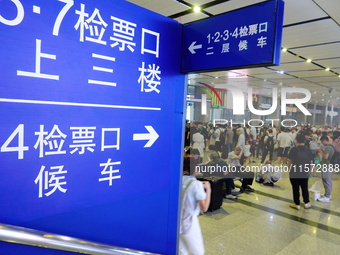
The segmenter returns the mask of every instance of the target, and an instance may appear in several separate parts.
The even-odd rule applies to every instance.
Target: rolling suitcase
[[[212,212],[218,209],[222,206],[223,200],[223,187],[224,181],[222,178],[218,178],[211,177],[207,178],[201,178],[198,180],[203,181],[209,181],[211,185],[211,199],[208,211]]]

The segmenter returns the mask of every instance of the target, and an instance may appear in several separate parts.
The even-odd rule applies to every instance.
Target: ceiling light
[[[318,92],[314,91],[314,95],[315,94]]]
[[[326,68],[325,71],[330,71],[330,68]]]
[[[287,52],[288,49],[287,48],[283,48],[282,51],[283,52]]]
[[[337,97],[337,100],[339,100],[339,97]]]
[[[282,74],[286,73],[282,70],[277,72],[280,74]]]
[[[311,59],[306,59],[308,60],[305,62],[310,63],[313,61]]]
[[[325,94],[322,94],[322,96],[325,96]]]
[[[220,78],[216,76],[215,79],[216,79]]]
[[[324,101],[324,99],[320,100],[323,101]]]
[[[194,6],[193,10],[194,10],[195,13],[199,13],[201,10],[202,9],[198,6]]]

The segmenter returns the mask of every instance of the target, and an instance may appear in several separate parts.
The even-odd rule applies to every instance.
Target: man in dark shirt
[[[299,133],[296,137],[297,146],[291,149],[288,156],[288,166],[290,170],[290,181],[292,186],[294,203],[289,206],[293,208],[299,210],[300,208],[300,193],[299,191],[301,186],[303,200],[305,204],[303,208],[308,209],[312,207],[309,203],[308,182],[309,173],[311,172],[311,165],[313,162],[313,156],[311,150],[304,145],[305,141],[305,136]]]

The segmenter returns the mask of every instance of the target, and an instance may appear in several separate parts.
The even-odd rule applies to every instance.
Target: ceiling
[[[309,102],[321,105],[332,104],[336,107],[340,108],[340,5],[339,0],[284,0],[285,4],[282,47],[288,50],[281,52],[281,65],[266,67],[192,74],[189,75],[190,84],[194,85],[200,82],[206,83],[222,90],[227,84],[235,85],[242,88],[252,87],[254,93],[261,95],[271,95],[273,87],[290,87],[305,88],[312,92],[312,98]],[[190,22],[211,17],[226,12],[262,2],[263,0],[169,0],[127,0],[130,2],[174,19],[184,24]],[[201,13],[193,13],[193,6],[201,6]],[[307,62],[308,58],[311,62]]]

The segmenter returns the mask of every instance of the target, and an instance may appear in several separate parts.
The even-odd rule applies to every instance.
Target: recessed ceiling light
[[[286,73],[282,70],[277,72],[280,74],[282,74]]]
[[[215,79],[216,79],[220,78],[216,76]]]
[[[323,101],[324,101],[324,99],[320,100]]]
[[[282,51],[283,52],[287,52],[288,49],[287,48],[283,48]]]
[[[307,61],[305,62],[311,63],[313,61],[311,59],[307,59]]]
[[[330,71],[330,68],[326,68],[325,71]]]
[[[201,8],[198,6],[194,6],[194,8],[193,9],[195,13],[197,13],[201,11]]]
[[[314,91],[314,95],[315,94],[318,92]]]
[[[325,94],[322,94],[322,96],[325,96]]]

